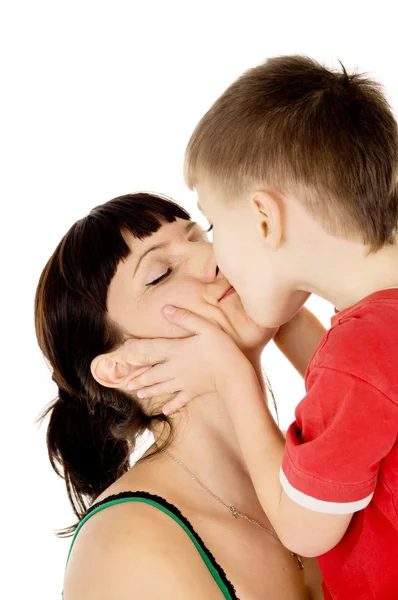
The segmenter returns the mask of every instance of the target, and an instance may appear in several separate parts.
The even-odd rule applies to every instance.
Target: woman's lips
[[[235,293],[235,288],[234,290],[233,286],[230,286],[219,299],[219,302],[228,296],[234,293]]]

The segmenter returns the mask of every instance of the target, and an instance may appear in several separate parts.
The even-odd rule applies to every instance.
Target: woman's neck
[[[218,394],[207,394],[195,399],[181,411],[172,417],[174,436],[172,441],[167,448],[173,455],[185,464],[204,485],[228,504],[233,504],[243,511],[247,510],[258,514],[258,501],[238,444],[234,428],[223,401]],[[198,494],[197,485],[182,468],[170,459],[167,468],[164,460],[161,468],[172,469],[172,478],[178,477],[187,493]],[[262,382],[260,360],[253,365]],[[161,445],[163,441],[162,435],[155,432],[155,438],[157,445]],[[266,402],[266,394],[264,389],[264,399]],[[241,402],[246,402],[244,397]]]

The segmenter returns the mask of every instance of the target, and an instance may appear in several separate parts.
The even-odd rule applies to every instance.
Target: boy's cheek
[[[237,251],[237,245],[231,244],[230,240],[226,240],[225,243],[219,242],[214,247],[214,254],[216,262],[223,275],[228,279],[230,283],[236,287],[234,284],[243,279],[243,276],[245,272],[245,268],[246,260],[242,253],[242,252]]]

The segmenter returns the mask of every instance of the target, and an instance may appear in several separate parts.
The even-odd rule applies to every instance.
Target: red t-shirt
[[[343,600],[398,599],[398,329],[398,289],[389,289],[374,293],[350,308],[336,314],[332,320],[332,327],[325,335],[312,358],[306,374],[306,395],[296,409],[295,421],[288,430],[281,475],[281,483],[287,495],[302,506],[323,513],[354,514],[344,537],[333,549],[318,558],[323,580],[325,599]]]

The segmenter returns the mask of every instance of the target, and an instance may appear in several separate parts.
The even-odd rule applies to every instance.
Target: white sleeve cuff
[[[312,511],[327,514],[350,514],[363,509],[369,504],[373,496],[373,493],[361,500],[357,501],[344,503],[323,501],[303,493],[292,486],[281,469],[280,472],[280,482],[287,496],[296,503]]]

